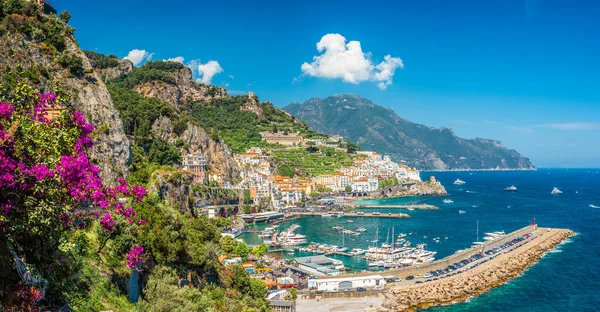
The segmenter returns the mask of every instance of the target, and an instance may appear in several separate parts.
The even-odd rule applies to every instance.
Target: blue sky
[[[516,149],[542,167],[600,167],[600,21],[600,1],[506,0],[474,1],[338,1],[173,1],[141,0],[70,1],[52,0],[52,4],[60,11],[67,9],[73,16],[71,23],[82,48],[125,57],[134,49],[143,50],[138,56],[152,55],[153,60],[183,57],[186,64],[193,62],[198,78],[227,87],[231,93],[253,91],[261,98],[281,107],[291,102],[340,93],[354,93],[395,109],[398,114],[412,121],[436,127],[443,126],[453,128],[458,135],[470,138],[477,136],[501,140],[505,146]],[[317,51],[317,42],[322,42],[322,51]],[[357,55],[356,42],[362,47]]]

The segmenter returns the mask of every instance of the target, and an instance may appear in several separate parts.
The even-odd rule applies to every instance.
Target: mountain
[[[302,103],[293,103],[283,108],[287,112],[304,121],[315,130],[331,135],[337,134],[341,135],[346,139],[357,143],[361,148],[375,151],[388,155],[393,159],[422,170],[504,169],[534,169],[535,167],[528,159],[514,150],[503,147],[499,141],[480,138],[466,139],[456,136],[452,129],[443,127],[438,129],[411,122],[398,116],[393,109],[383,107],[357,95],[347,94],[341,94],[323,98],[314,98]]]

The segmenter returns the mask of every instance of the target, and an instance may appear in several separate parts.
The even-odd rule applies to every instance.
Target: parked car
[[[316,289],[315,294],[320,295],[322,295],[324,293],[323,290],[317,290]]]
[[[354,289],[350,288],[346,288],[345,287],[344,292],[354,292]]]
[[[373,290],[377,291],[381,291],[384,290],[383,286],[376,286],[372,288],[374,289]]]
[[[414,276],[410,275],[412,276],[408,276],[407,275],[406,280],[413,280],[414,278]]]
[[[333,288],[335,289],[328,289],[327,292],[330,293],[337,293],[339,292],[337,288]]]
[[[362,287],[358,287],[356,290],[358,291],[356,292],[366,292],[367,290],[367,289]]]

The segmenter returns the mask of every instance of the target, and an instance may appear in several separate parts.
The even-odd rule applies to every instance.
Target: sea
[[[367,248],[375,238],[381,243],[392,240],[392,230],[395,235],[405,233],[412,246],[425,242],[427,250],[436,251],[436,259],[440,259],[462,249],[470,247],[474,241],[481,240],[486,232],[503,231],[510,232],[530,224],[534,219],[540,227],[568,228],[575,231],[576,235],[547,254],[518,278],[466,302],[449,306],[430,308],[429,311],[600,311],[600,169],[540,169],[532,171],[421,172],[423,181],[433,175],[447,188],[448,196],[405,197],[358,202],[367,205],[431,204],[440,207],[436,210],[380,209],[375,208],[361,211],[378,211],[382,213],[409,213],[410,219],[343,217],[307,217],[280,225],[280,230],[295,224],[302,226],[295,233],[306,235],[309,242],[343,245],[349,248]],[[346,267],[356,271],[368,270],[367,263],[359,257],[333,256],[343,261]],[[332,226],[340,226],[353,230],[363,226],[367,231],[358,236],[343,236]],[[252,245],[263,242],[255,233],[247,233],[240,237]],[[288,258],[312,255],[296,250],[281,253],[281,257]],[[504,188],[513,185],[518,188],[518,192],[505,192]],[[564,193],[558,195],[550,194],[555,186]],[[457,179],[465,181],[463,185],[452,184]],[[454,203],[444,203],[443,199],[451,199]],[[260,229],[267,225],[255,225]]]

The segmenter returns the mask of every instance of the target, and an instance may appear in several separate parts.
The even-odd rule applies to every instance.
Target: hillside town
[[[267,205],[278,210],[298,205],[310,197],[317,197],[322,194],[333,195],[342,201],[344,197],[358,197],[367,196],[368,193],[377,191],[387,180],[386,186],[396,184],[400,181],[421,181],[419,171],[402,164],[392,161],[389,156],[385,156],[373,151],[357,151],[352,166],[343,167],[334,172],[310,177],[292,177],[277,175],[277,170],[274,166],[275,162],[269,152],[262,148],[253,147],[240,154],[235,154],[234,159],[242,169],[240,182],[235,187],[249,190],[253,203],[257,205]],[[208,169],[204,155],[199,154],[182,155],[182,168],[194,175],[194,183],[210,183],[222,188],[234,187],[227,180],[224,175],[216,171]],[[305,139],[297,134],[283,134],[264,132],[263,139],[269,143],[298,149],[302,146],[335,146],[344,140],[338,135],[323,139]]]

